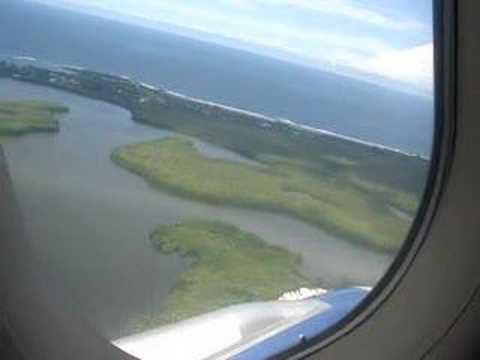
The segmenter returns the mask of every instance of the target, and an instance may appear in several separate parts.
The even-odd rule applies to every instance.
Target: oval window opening
[[[22,218],[27,241],[35,257],[34,269],[64,313],[82,317],[89,327],[121,349],[138,358],[201,359],[235,354],[239,358],[267,358],[319,334],[340,320],[362,301],[385,273],[406,238],[421,202],[429,169],[434,128],[433,109],[432,1],[311,1],[271,0],[159,1],[63,0],[7,1],[0,6],[1,37],[0,42],[0,138],[5,164]]]

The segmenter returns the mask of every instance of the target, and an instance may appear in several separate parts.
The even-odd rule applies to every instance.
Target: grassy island
[[[149,164],[139,165],[137,161],[115,158],[143,175],[148,175],[164,188],[208,201],[229,203],[286,212],[319,225],[328,230],[343,233],[346,237],[372,244],[383,249],[394,249],[403,238],[405,233],[404,224],[395,224],[400,221],[391,215],[392,210],[398,210],[412,217],[422,196],[429,168],[429,161],[423,158],[319,132],[307,130],[292,123],[263,115],[234,109],[217,104],[189,98],[161,87],[157,88],[126,77],[69,67],[56,70],[30,65],[22,66],[9,61],[0,61],[0,76],[50,87],[70,92],[123,107],[131,112],[133,120],[192,137],[230,150],[254,161],[264,162],[277,179],[282,178],[282,189],[272,186],[273,197],[262,189],[244,197],[234,196],[213,196],[191,180],[188,186],[174,184],[172,180],[152,175]],[[185,174],[197,177],[197,168]],[[378,215],[378,219],[366,219],[370,214]],[[348,199],[349,194],[360,195],[355,199]],[[309,194],[313,199],[306,200],[304,193]],[[294,183],[293,191],[287,188]],[[351,211],[361,209],[356,215]],[[321,107],[318,116],[322,117]],[[285,184],[286,177],[291,180]]]
[[[160,226],[151,233],[151,240],[156,249],[165,254],[176,252],[193,260],[190,269],[181,274],[177,284],[164,301],[161,314],[156,318],[145,318],[136,321],[136,326],[139,330],[177,321],[235,304],[253,301],[272,300],[277,298],[285,291],[311,285],[310,281],[300,273],[301,257],[281,247],[269,245],[254,234],[244,232],[233,226],[219,222],[192,221],[178,224]]]
[[[55,132],[59,131],[59,123],[55,116],[60,113],[68,112],[68,108],[62,106],[56,105],[41,101],[0,101],[0,138],[3,139],[7,137],[21,135],[33,132]]]
[[[318,226],[336,235],[366,244],[381,250],[395,250],[404,239],[410,224],[408,220],[397,215],[388,209],[388,204],[407,212],[416,210],[416,198],[408,193],[388,188],[357,177],[354,170],[348,171],[354,164],[343,164],[332,169],[331,162],[336,159],[326,159],[322,166],[312,169],[300,161],[284,157],[264,157],[263,162],[264,166],[255,166],[227,160],[207,158],[198,152],[190,141],[179,137],[121,146],[112,153],[112,160],[121,166],[144,177],[147,181],[163,190],[185,197],[220,205],[232,205],[286,213]]]
[[[4,77],[59,89],[120,106],[130,111],[134,120],[140,122],[186,135],[226,148],[253,160],[257,160],[265,155],[285,157],[303,162],[315,171],[319,163],[323,172],[328,164],[330,170],[335,171],[336,167],[350,167],[360,179],[392,189],[396,189],[410,193],[418,200],[422,196],[429,165],[428,160],[379,147],[371,146],[337,137],[305,130],[286,122],[259,114],[231,109],[221,105],[193,99],[172,92],[162,87],[156,88],[129,78],[71,67],[60,67],[56,70],[30,65],[21,66],[10,61],[0,61],[0,78]],[[319,119],[323,116],[320,104],[318,113]],[[301,119],[291,119],[299,123]]]

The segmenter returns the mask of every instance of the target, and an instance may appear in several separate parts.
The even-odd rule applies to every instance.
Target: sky
[[[431,0],[214,0],[34,0],[39,2],[68,8],[135,24],[177,32],[205,40],[269,55],[323,69],[380,82],[394,83],[424,94],[430,95],[433,85],[432,7]]]

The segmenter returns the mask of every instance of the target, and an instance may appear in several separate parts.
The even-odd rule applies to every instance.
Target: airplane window
[[[431,1],[325,0],[184,0],[180,1],[132,0],[3,0],[0,5],[0,142],[5,165],[2,171],[10,177],[28,242],[33,250],[36,270],[65,313],[76,313],[96,332],[124,351],[139,358],[201,359],[237,350],[238,358],[267,358],[306,336],[313,336],[337,322],[361,302],[388,269],[407,236],[422,199],[430,162],[433,134],[433,58]],[[259,339],[275,341],[274,346],[262,347]]]

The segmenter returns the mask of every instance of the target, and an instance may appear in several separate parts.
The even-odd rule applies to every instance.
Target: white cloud
[[[228,6],[241,10],[251,11],[252,10],[256,10],[257,8],[256,4],[252,1],[244,0],[220,0],[220,3],[224,5]]]
[[[358,4],[351,0],[242,0],[225,0],[233,6],[238,5],[242,7],[249,6],[251,9],[254,5],[259,6],[283,6],[300,9],[330,15],[342,16],[350,19],[368,24],[390,29],[395,30],[402,30],[409,29],[411,30],[424,28],[422,24],[416,21],[403,19],[398,19],[385,15],[378,11],[370,9],[363,4]]]
[[[241,44],[253,50],[270,49],[290,55],[290,59],[303,59],[303,62],[332,71],[369,74],[412,86],[424,91],[431,91],[433,79],[433,48],[432,43],[403,49],[397,49],[377,36],[363,36],[334,29],[307,29],[300,25],[291,25],[268,13],[268,7],[259,12],[255,7],[268,6],[290,6],[330,14],[338,14],[361,21],[392,28],[413,26],[414,23],[398,21],[354,4],[351,0],[220,0],[209,3],[213,6],[195,6],[189,1],[177,1],[173,4],[165,1],[142,0],[143,6],[139,6],[137,0],[124,0],[121,5],[114,0],[62,0],[66,3],[87,5],[108,14],[122,14],[128,17],[136,17],[137,24],[144,20],[165,22],[196,32],[229,39],[232,45]],[[36,0],[46,2],[53,0]],[[231,10],[226,11],[225,6]],[[61,0],[55,0],[58,4]]]
[[[405,49],[391,49],[382,51],[363,62],[350,65],[358,70],[377,75],[393,80],[409,84],[424,90],[429,91],[433,88],[433,43],[426,44]]]

